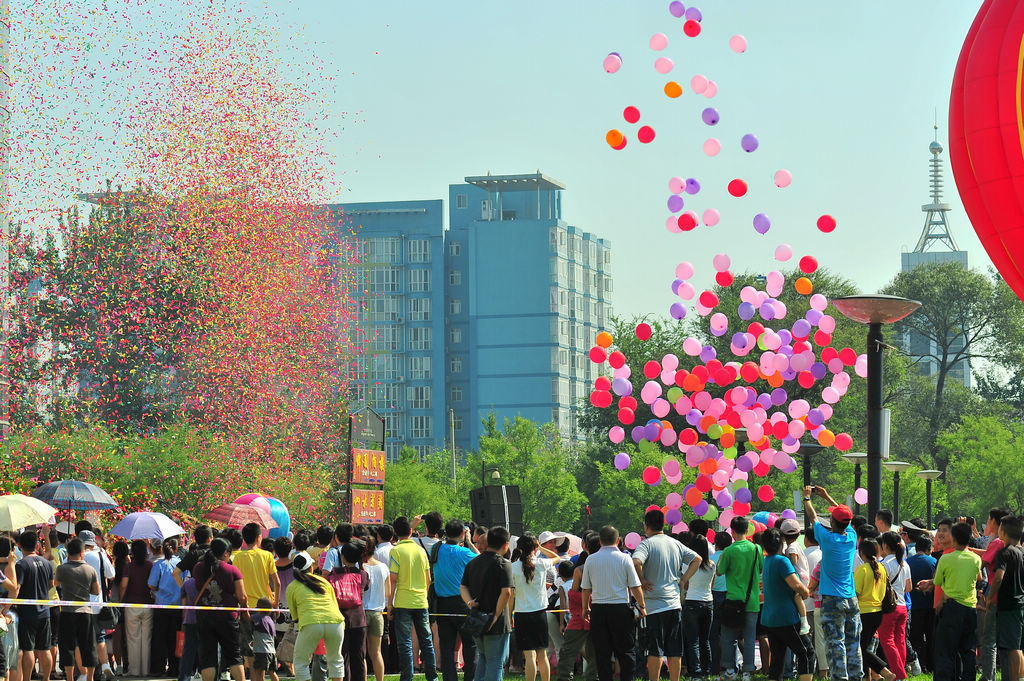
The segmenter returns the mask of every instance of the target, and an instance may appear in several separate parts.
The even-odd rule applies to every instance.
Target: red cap
[[[853,519],[853,514],[850,508],[845,505],[837,505],[829,509],[832,518],[839,521],[849,521]]]

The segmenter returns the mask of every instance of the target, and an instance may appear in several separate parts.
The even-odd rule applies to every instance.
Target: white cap
[[[558,539],[557,535],[550,531],[545,531],[540,534],[538,540],[538,544],[542,545],[550,541]]]

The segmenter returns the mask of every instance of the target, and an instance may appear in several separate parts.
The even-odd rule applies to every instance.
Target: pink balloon
[[[728,270],[731,264],[731,258],[725,253],[715,255],[713,259],[713,266],[716,272],[722,272]]]
[[[721,142],[716,138],[710,138],[704,142],[703,149],[705,154],[710,157],[716,156],[721,151]]]
[[[668,44],[668,39],[666,35],[661,33],[657,33],[651,37],[649,43],[650,49],[657,51],[665,49]]]
[[[729,43],[731,49],[737,53],[744,53],[747,48],[747,39],[743,36],[738,34],[731,37]]]
[[[774,181],[777,187],[782,188],[788,187],[792,181],[792,174],[789,170],[781,169],[774,174]]]
[[[868,491],[864,488],[857,488],[854,493],[854,501],[858,504],[863,505],[868,503]]]
[[[624,429],[620,426],[612,426],[609,431],[609,440],[613,443],[619,444],[624,438],[625,434]]]
[[[703,221],[706,226],[712,227],[718,224],[720,220],[720,214],[718,210],[711,208],[704,210],[702,217]]]
[[[672,509],[676,509],[681,508],[683,501],[682,496],[675,492],[671,492],[666,496],[665,503],[668,508]]]
[[[629,532],[624,539],[625,546],[629,549],[632,550],[636,548],[642,540],[641,536],[635,532]]]
[[[655,62],[655,70],[660,74],[667,74],[672,71],[674,65],[671,59],[664,57],[659,57]]]
[[[685,180],[679,177],[672,177],[669,181],[669,186],[670,192],[674,194],[678,194],[682,193],[685,189]]]
[[[682,262],[677,265],[675,273],[677,278],[685,280],[694,276],[695,271],[693,265],[688,262]]]
[[[793,255],[793,248],[787,244],[781,244],[776,248],[774,257],[778,261],[785,262],[791,259]]]
[[[699,74],[692,77],[691,82],[690,81],[691,88],[695,94],[703,94],[707,88],[709,81],[705,76]]]
[[[610,53],[604,60],[603,64],[604,70],[608,73],[616,73],[621,67],[623,62],[622,61],[621,56],[616,53]]]
[[[678,219],[675,215],[667,217],[665,225],[667,230],[671,233],[682,233],[682,228],[678,224]]]
[[[717,84],[713,81],[709,80],[707,87],[702,94],[707,98],[713,98],[717,93],[718,89]]]

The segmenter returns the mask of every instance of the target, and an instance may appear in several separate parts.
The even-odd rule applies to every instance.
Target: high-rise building
[[[467,177],[464,184],[449,186],[449,229],[446,248],[447,292],[447,374],[448,400],[454,415],[455,443],[460,450],[476,448],[482,429],[482,420],[492,411],[500,420],[520,415],[537,422],[555,422],[566,439],[576,437],[578,408],[597,372],[586,354],[598,331],[607,327],[611,313],[611,244],[562,220],[561,183],[539,172],[532,174]]]
[[[471,177],[449,188],[449,229],[444,232],[442,200],[341,204],[328,207],[342,215],[338,237],[353,229],[360,257],[357,293],[364,303],[362,326],[368,348],[355,381],[353,401],[371,406],[386,419],[389,457],[394,457],[405,444],[424,452],[455,445],[460,455],[477,447],[484,419],[493,411],[499,421],[519,415],[540,423],[555,422],[566,440],[577,437],[576,413],[598,372],[586,355],[598,331],[606,329],[611,317],[611,244],[562,220],[561,183],[538,172],[533,174]]]
[[[423,453],[443,447],[445,434],[444,307],[444,253],[443,204],[442,200],[339,204],[327,206],[341,217],[337,232],[340,239],[354,229],[358,255],[356,292],[363,303],[361,326],[367,343],[353,387],[353,401],[370,406],[385,419],[386,451],[393,460],[404,445]]]
[[[926,216],[920,237],[913,251],[902,253],[902,272],[908,272],[921,265],[944,263],[956,263],[967,269],[969,265],[967,252],[959,249],[951,231],[948,218],[952,206],[942,201],[943,167],[940,157],[944,149],[937,139],[938,126],[935,125],[936,137],[928,147],[931,154],[930,167],[931,201],[921,207]],[[918,334],[908,333],[901,340],[905,350],[916,362],[916,367],[923,375],[930,376],[938,372],[939,365],[934,356],[939,353],[935,341]],[[970,361],[968,357],[954,365],[947,375],[967,387],[971,385]],[[958,352],[964,348],[967,339],[962,335],[952,340],[951,350]]]

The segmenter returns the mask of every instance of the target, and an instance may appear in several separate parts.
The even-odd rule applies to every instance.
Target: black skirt
[[[549,636],[547,622],[546,611],[542,610],[531,612],[514,612],[514,633],[517,646],[523,651],[547,649],[549,644]]]

